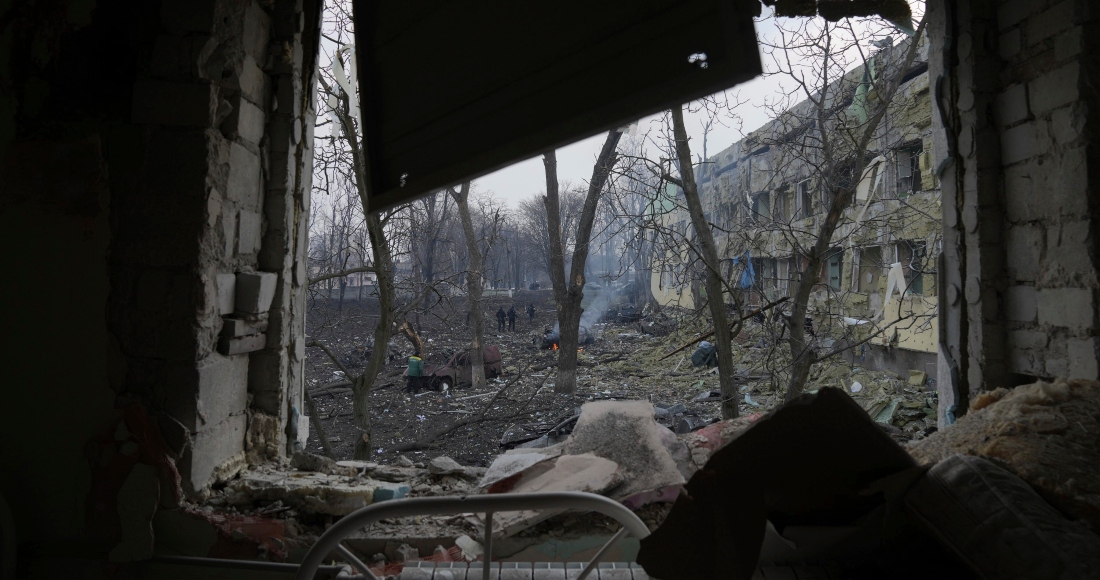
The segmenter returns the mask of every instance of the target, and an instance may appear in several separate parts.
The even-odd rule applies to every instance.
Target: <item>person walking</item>
[[[498,322],[498,331],[504,331],[505,327],[506,314],[502,306],[497,311],[496,315]]]
[[[527,306],[526,311],[529,317],[529,320],[533,322],[535,311],[533,304],[534,303],[529,303]]]
[[[517,314],[514,308],[513,304],[507,312],[508,324],[508,330],[514,332],[515,330],[515,325]]]

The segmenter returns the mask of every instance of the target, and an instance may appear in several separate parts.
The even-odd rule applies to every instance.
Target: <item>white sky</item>
[[[733,119],[724,119],[726,126],[714,123],[708,136],[707,153],[712,156],[766,123],[771,118],[763,106],[765,99],[774,100],[780,88],[781,74],[768,77],[758,77],[726,91],[730,102],[744,101],[732,111],[740,118],[741,126],[736,125]],[[514,208],[520,201],[545,191],[545,174],[541,155],[517,163],[475,180],[473,189],[482,193],[493,192],[493,197]],[[605,132],[557,150],[558,178],[560,183],[586,184],[591,177],[594,162],[606,137]],[[688,113],[685,117],[694,157],[702,153],[703,124],[708,116],[701,112],[696,114]],[[655,133],[660,129],[661,117],[655,116],[639,120],[637,133],[642,134],[651,129]],[[768,33],[772,19],[762,19],[756,23],[758,37]]]
[[[725,91],[729,103],[742,103],[731,111],[737,119],[720,119],[713,125],[707,138],[707,156],[713,156],[768,122],[772,117],[766,104],[785,103],[784,80],[790,89],[792,81],[786,74],[774,74],[755,78]],[[540,155],[479,178],[474,183],[475,190],[484,193],[492,192],[495,198],[514,208],[521,201],[545,190],[545,175]],[[559,183],[586,184],[591,177],[592,167],[607,134],[600,134],[559,149],[557,153]],[[702,154],[703,124],[707,118],[706,111],[684,115],[694,158]],[[775,19],[771,18],[769,9],[764,6],[764,14],[754,22],[758,39],[766,38],[776,42],[779,37]],[[660,130],[661,116],[639,120],[638,133],[643,135],[648,129],[656,133]],[[786,52],[785,57],[791,59],[796,67],[815,66],[816,62],[803,61],[796,53]],[[881,37],[883,30],[877,27],[875,33],[862,39],[859,43],[869,50],[871,41]],[[770,57],[762,53],[761,60],[765,71],[773,69]],[[915,0],[911,4],[917,18],[924,12],[920,2]],[[871,31],[866,22],[854,25],[865,32]],[[847,56],[851,59],[858,55],[853,53]],[[885,32],[896,33],[891,28]]]
[[[739,140],[771,119],[766,103],[783,102],[783,82],[787,75],[776,74],[756,78],[725,91],[729,102],[742,102],[732,112],[736,119],[720,118],[713,124],[707,139],[707,155],[712,156]],[[492,193],[494,198],[510,207],[516,207],[518,202],[545,191],[545,176],[541,155],[520,162],[475,180],[474,191],[483,194]],[[558,149],[557,153],[559,182],[583,185],[590,179],[593,166],[606,134],[600,134]],[[708,116],[705,112],[685,114],[693,156],[702,155],[703,124]],[[757,38],[777,38],[775,19],[770,18],[766,6],[765,13],[755,23]],[[661,129],[661,115],[639,120],[637,130],[639,135],[651,130],[656,135]],[[762,64],[766,70],[770,68],[770,59],[762,54]],[[318,137],[327,133],[329,127],[320,127],[317,132]],[[326,57],[332,52],[330,45],[324,52]],[[793,55],[788,54],[796,63],[802,60]],[[332,44],[326,40],[322,43],[327,46]],[[921,3],[914,1],[914,9]]]

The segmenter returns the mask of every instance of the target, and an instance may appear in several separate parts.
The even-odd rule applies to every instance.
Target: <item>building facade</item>
[[[824,153],[826,140],[843,141],[848,134],[857,134],[879,103],[877,81],[892,64],[900,61],[909,43],[883,48],[866,62],[832,83],[825,96],[798,103],[762,127],[708,159],[696,169],[699,196],[723,261],[726,276],[749,309],[792,294],[797,281],[812,275],[816,280],[808,310],[818,340],[861,345],[853,353],[870,366],[893,370],[917,369],[934,375],[938,337],[936,260],[941,248],[941,206],[939,185],[933,166],[932,115],[926,45],[922,45],[867,146],[861,151],[831,144],[832,161]],[[702,269],[693,264],[686,242],[692,238],[691,219],[679,196],[665,206],[660,228],[672,241],[656,254],[651,285],[655,297],[662,305],[694,308],[700,305]],[[838,186],[856,190],[843,212],[820,272],[806,273],[806,254],[816,240]],[[827,117],[826,136],[817,130],[817,118]],[[863,155],[865,166],[856,180],[856,156]]]

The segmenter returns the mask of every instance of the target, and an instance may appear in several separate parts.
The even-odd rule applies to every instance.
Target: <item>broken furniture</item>
[[[453,514],[469,512],[483,512],[487,523],[484,541],[484,563],[481,568],[483,580],[490,579],[492,556],[492,521],[494,513],[520,510],[573,509],[598,512],[616,520],[623,526],[595,555],[577,578],[583,580],[594,570],[602,557],[613,544],[629,533],[641,539],[649,535],[649,530],[635,514],[619,503],[599,495],[574,492],[513,494],[405,499],[368,506],[345,517],[328,529],[318,540],[305,556],[296,576],[297,580],[311,580],[320,564],[333,552],[350,563],[368,579],[378,580],[369,567],[341,543],[344,538],[359,529],[381,519],[434,514]]]

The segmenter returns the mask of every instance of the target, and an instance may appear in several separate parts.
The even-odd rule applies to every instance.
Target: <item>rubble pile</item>
[[[922,437],[935,431],[936,421],[937,396],[935,390],[926,388],[927,375],[919,371],[910,371],[910,376],[903,379],[890,372],[872,371],[837,360],[820,362],[812,368],[806,391],[811,392],[824,387],[835,387],[848,393],[876,422],[896,426],[912,438]]]

